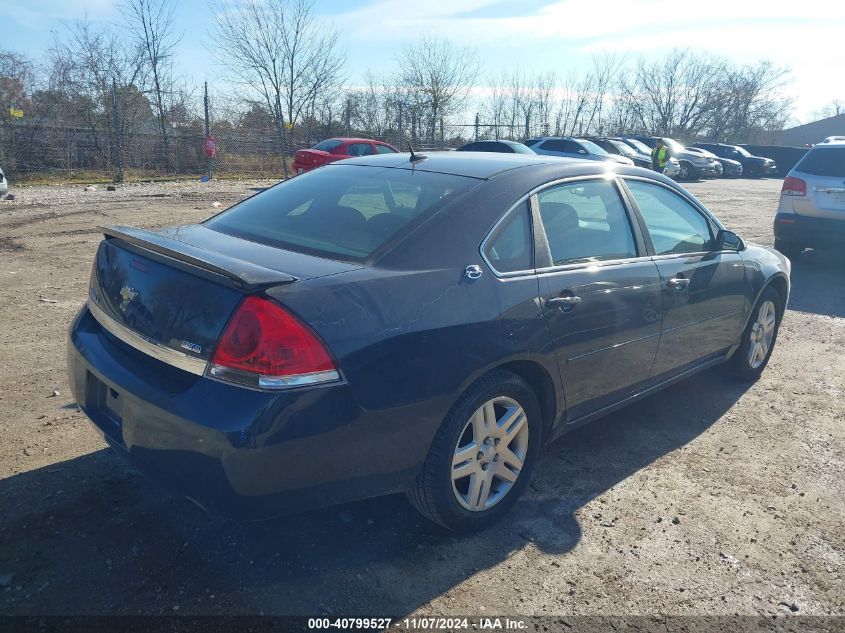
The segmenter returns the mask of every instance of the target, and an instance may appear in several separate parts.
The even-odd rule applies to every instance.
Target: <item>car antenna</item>
[[[410,162],[417,162],[423,160],[427,158],[427,156],[419,154],[415,154],[412,146],[410,141],[407,142],[409,151],[411,155]]]

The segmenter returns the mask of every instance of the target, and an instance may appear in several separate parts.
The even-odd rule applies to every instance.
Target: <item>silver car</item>
[[[842,249],[845,245],[845,141],[833,141],[812,147],[784,179],[778,209],[774,223],[775,248],[790,258],[796,258],[806,247],[819,248],[835,248]]]

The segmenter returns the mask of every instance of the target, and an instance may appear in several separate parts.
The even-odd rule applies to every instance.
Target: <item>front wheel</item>
[[[779,327],[782,317],[782,300],[778,293],[772,288],[767,288],[753,308],[752,315],[742,337],[741,344],[734,353],[731,362],[734,372],[740,377],[746,380],[755,380],[759,378],[768,363],[776,341]]]
[[[692,177],[692,169],[690,164],[685,162],[681,162],[680,164],[679,179],[684,180],[690,180]]]
[[[505,514],[516,501],[528,483],[542,443],[542,423],[539,404],[533,390],[521,377],[506,371],[494,371],[476,382],[460,399],[446,418],[437,433],[420,473],[408,494],[409,500],[425,517],[453,531],[468,532],[485,528]]]

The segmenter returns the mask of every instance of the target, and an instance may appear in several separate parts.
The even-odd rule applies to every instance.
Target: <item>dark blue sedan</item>
[[[93,266],[88,299],[70,329],[68,356],[70,384],[79,404],[108,442],[141,470],[216,513],[250,518],[403,491],[426,517],[454,530],[478,530],[508,511],[528,483],[542,446],[566,432],[715,364],[726,363],[741,377],[754,380],[768,363],[789,293],[790,262],[777,252],[742,242],[674,181],[651,171],[593,161],[471,152],[369,156],[323,167],[261,192],[201,224],[154,231],[107,226]]]

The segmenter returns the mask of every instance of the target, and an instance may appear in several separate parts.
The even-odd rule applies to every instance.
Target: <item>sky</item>
[[[503,69],[543,72],[554,71],[560,76],[590,67],[592,55],[604,53],[658,58],[674,48],[688,48],[726,58],[738,63],[753,63],[765,58],[792,70],[785,94],[795,99],[795,122],[810,121],[812,114],[835,99],[845,100],[845,48],[841,43],[845,33],[845,3],[840,0],[708,0],[696,2],[677,0],[316,0],[315,9],[318,16],[341,31],[340,41],[347,58],[347,84],[359,85],[368,70],[381,74],[393,70],[398,48],[427,32],[476,48],[483,69],[478,88],[483,90],[485,72],[495,73]],[[87,16],[94,21],[119,22],[119,3],[111,0],[0,0],[0,15],[3,19],[0,46],[40,58],[69,21]],[[206,0],[177,0],[177,27],[183,34],[176,58],[177,71],[191,82],[214,81],[218,74],[207,50],[214,19]]]

